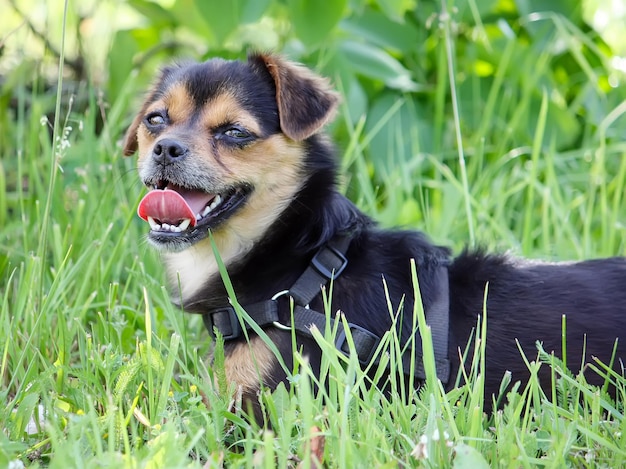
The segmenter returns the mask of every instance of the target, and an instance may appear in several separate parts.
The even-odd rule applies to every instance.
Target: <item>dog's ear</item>
[[[124,138],[122,146],[123,150],[123,156],[131,156],[137,151],[138,147],[138,143],[137,134],[138,128],[142,121],[144,113],[142,108],[142,110],[133,120],[131,124],[127,130]]]
[[[339,103],[339,94],[334,91],[327,79],[317,75],[303,66],[288,61],[279,56],[271,54],[250,54],[248,61],[264,66],[274,80],[276,88],[276,97],[281,128],[284,134],[296,141],[301,141],[311,136],[321,129],[325,124],[333,118]]]

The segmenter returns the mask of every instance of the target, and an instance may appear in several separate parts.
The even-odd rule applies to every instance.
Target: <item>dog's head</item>
[[[213,59],[203,63],[180,64],[164,68],[127,133],[124,143],[124,155],[139,153],[139,173],[143,182],[150,190],[139,206],[138,214],[150,224],[149,240],[155,245],[169,251],[180,251],[206,238],[210,229],[215,236],[225,232],[251,243],[273,223],[302,186],[306,140],[315,134],[332,118],[338,103],[337,94],[331,90],[326,80],[304,68],[274,55],[253,54],[244,62]]]

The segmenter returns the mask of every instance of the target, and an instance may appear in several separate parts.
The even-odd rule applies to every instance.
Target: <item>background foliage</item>
[[[468,384],[445,399],[437,394],[415,395],[406,406],[363,389],[359,372],[336,360],[329,366],[338,388],[332,397],[315,395],[303,377],[291,390],[264,397],[272,418],[272,432],[246,422],[228,397],[214,393],[205,360],[210,344],[198,318],[183,316],[169,304],[158,259],[143,243],[144,227],[134,214],[142,190],[131,159],[121,159],[120,139],[157,67],[177,58],[244,57],[248,49],[275,49],[330,76],[345,99],[339,117],[329,130],[336,139],[343,172],[342,188],[364,210],[385,225],[424,229],[436,242],[460,249],[469,243],[551,260],[625,254],[626,136],[624,11],[597,0],[480,0],[452,3],[417,0],[256,0],[70,1],[65,27],[61,0],[0,0],[0,261],[0,399],[8,403],[0,412],[0,465],[21,462],[64,467],[146,465],[172,467],[198,463],[239,465],[310,464],[313,428],[326,437],[329,467],[364,464],[419,465],[483,464],[525,466],[541,463],[584,465],[596,460],[618,468],[626,460],[623,397],[615,403],[570,374],[559,386],[559,405],[548,405],[544,395],[531,386],[511,395],[505,411],[482,418],[479,379],[473,374]]]
[[[350,178],[345,182],[349,194],[384,223],[430,227],[426,214],[443,229],[433,232],[434,238],[460,246],[472,233],[450,239],[442,213],[427,213],[428,200],[445,194],[449,210],[462,201],[452,183],[441,180],[434,192],[424,189],[423,177],[441,177],[440,163],[457,175],[458,148],[462,144],[470,178],[488,181],[498,172],[513,170],[509,163],[530,160],[543,102],[546,107],[538,151],[553,151],[559,175],[566,175],[570,164],[586,164],[590,172],[615,173],[618,154],[611,152],[611,143],[618,142],[626,124],[619,106],[624,98],[624,61],[618,55],[626,50],[625,41],[611,33],[625,12],[605,10],[593,1],[553,1],[548,11],[542,2],[502,0],[471,1],[448,5],[448,17],[441,14],[442,3],[430,1],[393,0],[324,2],[323,8],[314,0],[241,0],[224,2],[183,0],[156,2],[137,0],[84,2],[69,10],[66,52],[66,99],[72,92],[79,104],[73,108],[81,114],[92,92],[100,107],[95,130],[99,131],[105,120],[111,135],[119,135],[130,118],[124,104],[139,102],[137,91],[146,87],[157,67],[175,58],[242,57],[248,49],[277,49],[331,77],[344,95],[344,113],[332,129],[342,150],[355,150],[344,161],[344,170],[355,169],[355,155],[363,154],[368,177],[374,181],[374,194]],[[4,104],[32,83],[39,92],[49,83],[31,77],[50,77],[61,44],[60,2],[12,1],[8,9],[22,24],[5,38]],[[501,247],[510,247],[528,228],[519,214],[509,213],[504,223],[510,232],[497,235]],[[453,48],[454,86],[458,95],[460,143],[455,137],[446,49]],[[598,179],[569,187],[563,198],[575,201],[577,191],[597,190],[609,181]],[[605,162],[578,151],[583,146],[608,146]],[[481,210],[481,197],[491,197],[491,191],[473,194],[480,224],[494,216]],[[581,256],[588,247],[566,246],[557,254]],[[606,253],[616,252],[620,241],[601,238]],[[471,231],[473,221],[466,216],[450,221]],[[538,184],[545,178],[540,157],[534,174]],[[573,212],[584,220],[588,207],[571,206]],[[50,100],[42,111],[50,113],[54,89],[49,87]],[[4,115],[3,128],[12,128],[11,115]],[[525,253],[530,254],[537,243],[526,244]],[[606,36],[606,41],[592,27],[595,23]],[[13,141],[0,142],[15,152]],[[477,174],[487,162],[489,174]],[[483,243],[496,242],[489,236],[480,238]],[[396,195],[387,194],[386,185],[392,186]],[[4,170],[14,174],[14,163]],[[85,81],[97,87],[86,89]],[[601,226],[586,226],[589,231]]]

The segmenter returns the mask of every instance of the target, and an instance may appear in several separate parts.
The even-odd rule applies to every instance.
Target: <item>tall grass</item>
[[[117,145],[136,85],[130,78],[120,100],[103,110],[95,93],[90,92],[86,109],[57,112],[55,124],[40,120],[45,108],[41,96],[18,86],[16,121],[0,165],[0,397],[7,405],[0,409],[0,466],[30,464],[57,467],[288,467],[315,467],[320,456],[328,467],[465,466],[624,466],[626,462],[625,380],[599,363],[595,367],[618,387],[617,402],[585,382],[583,376],[545,353],[524,358],[533,377],[540,367],[550,366],[555,379],[551,389],[540,389],[536,380],[496,398],[505,406],[491,415],[484,414],[482,373],[488,314],[481,317],[474,339],[464,351],[468,366],[457,379],[458,388],[446,394],[434,379],[421,390],[408,389],[392,377],[390,397],[369,384],[368,376],[355,359],[336,352],[331,330],[314,333],[324,352],[321,376],[315,376],[297,349],[291,387],[260,395],[270,426],[248,421],[233,389],[225,389],[218,342],[214,368],[206,365],[211,343],[198,317],[184,316],[170,304],[158,258],[143,241],[145,228],[134,213],[143,190],[137,179],[132,159],[122,159]],[[476,133],[463,135],[458,121],[453,126],[465,143],[464,172],[453,146],[443,146],[440,154],[414,153],[400,156],[408,165],[379,179],[371,176],[371,163],[363,152],[377,131],[387,131],[384,122],[366,133],[364,121],[352,122],[345,109],[340,119],[350,135],[341,157],[348,187],[359,205],[385,225],[409,223],[428,232],[434,240],[460,248],[472,238],[491,247],[544,258],[576,259],[585,257],[624,254],[624,199],[626,192],[626,146],[607,137],[607,130],[625,109],[616,107],[596,132],[589,132],[577,150],[562,152],[545,139],[546,109],[540,108],[532,147],[514,146],[514,137],[529,104],[527,94],[510,103],[496,78],[489,91]],[[400,366],[398,343],[390,333],[381,344],[381,365]],[[439,137],[450,131],[450,117],[438,104],[432,121]],[[518,111],[503,136],[492,125],[505,117],[505,103]],[[105,112],[105,130],[96,133],[97,116]],[[448,76],[448,63],[441,59],[438,76]],[[58,93],[59,103],[70,103],[70,96]],[[504,55],[501,68],[509,65],[511,50]],[[538,60],[535,75],[540,76],[545,62]]]

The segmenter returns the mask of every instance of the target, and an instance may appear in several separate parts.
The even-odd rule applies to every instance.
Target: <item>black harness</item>
[[[348,262],[345,255],[351,242],[351,236],[336,236],[325,245],[314,255],[305,271],[288,290],[280,291],[269,300],[242,306],[253,321],[262,328],[271,326],[286,330],[294,330],[303,336],[312,337],[311,328],[314,324],[320,331],[324,331],[327,323],[327,315],[310,309],[308,305],[328,282],[340,276]],[[445,386],[449,381],[450,367],[448,355],[449,311],[448,274],[446,266],[439,266],[436,272],[436,282],[437,290],[434,302],[425,312],[426,322],[431,329],[437,376]],[[225,341],[235,340],[243,336],[242,324],[233,306],[228,305],[203,314],[203,320],[206,328],[213,337],[215,329],[220,333]],[[363,365],[369,365],[382,338],[356,324],[347,323],[359,361]],[[279,319],[278,300],[286,295],[294,299],[292,322],[289,326],[282,324]],[[350,354],[343,321],[339,321],[329,318],[331,326],[337,328],[336,348],[345,354]],[[423,381],[426,377],[421,352],[415,352],[415,376]],[[410,369],[411,355],[406,353],[402,355],[403,368],[408,375]]]

